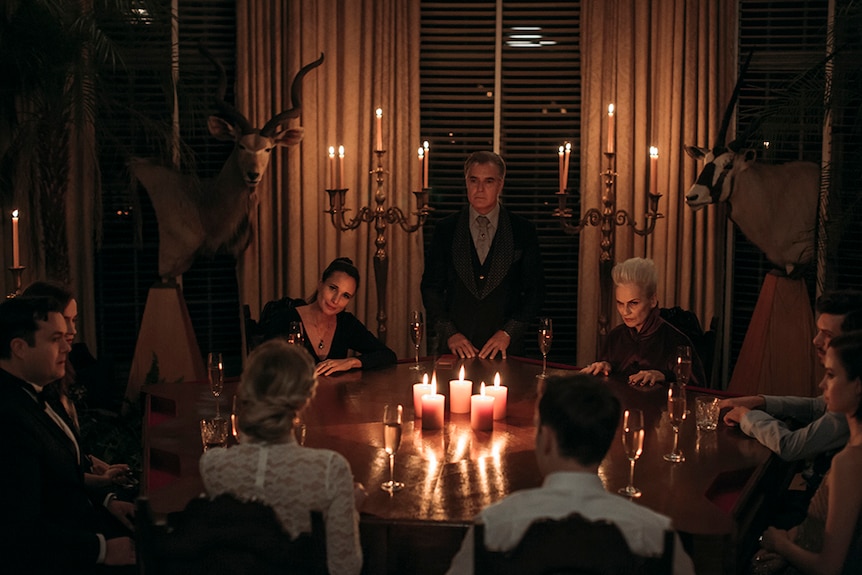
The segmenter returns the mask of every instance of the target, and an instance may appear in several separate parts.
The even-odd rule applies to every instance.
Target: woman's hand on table
[[[657,384],[665,381],[665,377],[664,374],[656,370],[642,370],[628,377],[628,384],[633,387],[653,387]]]
[[[600,375],[607,376],[610,374],[612,367],[608,362],[604,361],[600,361],[598,362],[594,362],[581,369],[580,373],[582,373],[599,376]]]
[[[316,375],[332,375],[336,373],[347,371],[356,368],[361,368],[361,362],[358,358],[352,357],[354,358],[334,359],[329,359],[321,361],[316,367],[315,372]]]
[[[466,336],[460,333],[457,333],[448,338],[447,344],[451,352],[459,358],[475,358],[479,351]]]

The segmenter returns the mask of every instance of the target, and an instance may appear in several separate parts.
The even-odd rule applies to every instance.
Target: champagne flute
[[[668,414],[674,433],[673,450],[663,456],[665,460],[673,462],[684,462],[685,458],[682,452],[678,447],[679,430],[682,423],[686,416],[686,395],[685,386],[675,383],[671,383],[668,388]]]
[[[411,311],[409,324],[410,334],[412,340],[415,348],[415,364],[409,368],[410,370],[421,371],[422,367],[419,362],[419,356],[421,340],[422,340],[424,324],[422,311],[416,310]]]
[[[223,389],[224,377],[222,353],[216,352],[210,352],[207,357],[207,361],[208,377],[211,391],[216,400],[216,418],[220,418],[220,413],[219,398]]]
[[[544,317],[539,318],[538,339],[538,345],[543,357],[543,367],[542,372],[538,377],[543,379],[547,377],[547,355],[550,349],[553,337],[553,323],[551,318]]]
[[[389,463],[390,479],[381,484],[381,489],[392,494],[400,490],[404,487],[403,483],[394,480],[394,456],[400,445],[402,433],[402,413],[403,409],[401,404],[393,405],[387,404],[384,409],[383,423],[384,439],[384,449],[389,458]]]
[[[682,386],[684,390],[690,380],[692,368],[691,346],[686,345],[677,346],[677,358],[674,370],[677,382]],[[686,409],[686,415],[690,415],[690,410]]]
[[[643,412],[638,409],[628,409],[624,411],[622,440],[626,454],[630,462],[630,468],[629,481],[627,486],[618,490],[619,493],[632,498],[636,498],[641,496],[642,492],[634,486],[633,481],[636,460],[641,456],[643,449],[644,435]]]
[[[238,445],[240,442],[240,434],[238,424],[237,396],[237,395],[235,393],[232,398],[231,421],[231,433],[235,440]]]

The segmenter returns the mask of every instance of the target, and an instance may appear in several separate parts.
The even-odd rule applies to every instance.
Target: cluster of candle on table
[[[565,141],[558,149],[559,163],[559,193],[564,194],[568,186],[569,160],[570,162],[571,144]],[[650,195],[657,195],[658,175],[657,169],[658,159],[658,149],[654,146],[649,147],[650,165],[649,170],[650,178],[649,191]],[[607,125],[608,129],[606,147],[606,154],[611,155],[615,154],[615,108],[614,104],[608,104],[608,121]]]
[[[465,379],[465,370],[462,365],[459,374],[459,379],[449,381],[450,413],[457,414],[470,414],[471,427],[478,431],[490,431],[493,427],[493,420],[506,419],[508,388],[502,385],[499,372],[495,374],[493,387],[481,382],[479,394],[473,394],[473,381]],[[428,375],[424,374],[422,383],[416,383],[413,387],[414,411],[415,417],[422,420],[422,429],[441,429],[444,424],[445,396],[437,392],[436,374],[432,375],[431,383],[428,382]]]
[[[12,250],[13,268],[17,268],[20,267],[20,258],[19,235],[19,213],[17,209],[12,211]]]
[[[337,146],[338,164],[336,168],[336,147],[331,145],[328,149],[329,181],[329,189],[344,189],[344,159],[345,153],[343,145]],[[428,175],[430,155],[429,141],[424,141],[422,146],[418,148],[419,176],[419,190],[428,188]],[[378,107],[375,111],[375,129],[376,133],[375,144],[375,153],[384,153],[382,122],[383,109]]]

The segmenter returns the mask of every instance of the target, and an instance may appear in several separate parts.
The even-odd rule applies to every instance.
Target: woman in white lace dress
[[[310,401],[316,387],[313,361],[306,351],[281,340],[272,340],[257,347],[249,357],[238,390],[239,409],[238,420],[242,443],[228,449],[210,449],[200,459],[200,471],[207,493],[212,497],[226,492],[244,500],[256,499],[271,506],[292,539],[311,530],[310,511],[322,511],[326,526],[327,564],[331,575],[360,573],[362,560],[352,474],[347,460],[335,451],[303,447],[296,442],[293,428],[295,415]]]

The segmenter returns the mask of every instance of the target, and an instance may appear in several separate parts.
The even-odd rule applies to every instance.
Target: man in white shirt
[[[620,403],[610,390],[593,376],[578,375],[569,377],[548,379],[543,394],[538,402],[535,446],[538,468],[545,478],[542,487],[517,492],[482,511],[477,520],[484,523],[486,548],[493,551],[505,551],[516,547],[533,521],[545,518],[558,520],[576,512],[589,521],[607,520],[618,527],[633,553],[644,556],[660,556],[664,550],[665,532],[673,529],[670,519],[605,490],[598,475],[598,469],[616,435],[620,414]],[[474,530],[471,526],[447,573],[461,575],[474,573]],[[693,563],[676,535],[673,562],[674,575],[694,573]]]

